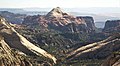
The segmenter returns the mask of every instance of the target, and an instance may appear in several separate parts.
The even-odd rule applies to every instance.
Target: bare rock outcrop
[[[0,34],[3,38],[4,36],[4,42],[3,40],[4,44],[6,41],[6,44],[10,46],[10,48],[14,48],[28,55],[34,55],[41,56],[41,55],[52,60],[53,60],[54,63],[56,63],[57,59],[52,55],[47,52],[39,47],[36,46],[30,42],[24,37],[21,35],[12,27],[11,26],[4,18],[0,17]],[[10,55],[7,56],[10,56],[11,55],[9,52],[7,53],[10,54]],[[30,63],[26,61],[28,64]],[[8,48],[7,48],[7,49],[11,50]]]
[[[114,53],[107,58],[101,66],[120,66],[120,53],[119,52],[115,52],[117,53]]]
[[[120,32],[120,20],[107,20],[105,24],[105,26],[103,30],[103,32],[113,33],[114,32]]]
[[[93,17],[85,16],[86,17],[79,16],[77,17],[69,14],[62,11],[60,7],[56,7],[58,8],[53,8],[48,14],[43,16],[44,15],[29,16],[24,19],[23,24],[28,25],[32,25],[30,26],[34,25],[38,25],[38,24],[43,27],[57,30],[61,31],[70,32],[88,32],[86,33],[95,31],[95,27]]]
[[[111,36],[104,40],[99,42],[94,42],[96,43],[89,44],[85,46],[83,46],[75,50],[68,54],[68,58],[66,59],[71,60],[76,59],[81,58],[79,59],[85,58],[89,58],[90,59],[94,58],[98,59],[101,58],[99,59],[105,58],[111,54],[112,53],[116,51],[120,50],[120,43],[119,45],[120,41],[120,34],[116,34],[116,35]]]
[[[4,36],[3,38],[0,34],[0,66],[32,66],[34,65],[30,62],[31,61],[25,58],[26,55],[24,54],[19,54],[22,52],[14,52],[4,40]]]

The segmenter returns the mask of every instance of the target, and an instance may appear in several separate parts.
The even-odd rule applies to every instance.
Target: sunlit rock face
[[[44,50],[36,46],[30,42],[24,37],[21,35],[12,27],[11,26],[4,18],[0,17],[0,34],[3,38],[4,36],[4,40],[7,44],[8,45],[12,48],[18,49],[18,50],[23,52],[24,53],[28,55],[35,55],[39,56],[43,55],[43,56],[52,60],[53,60],[54,63],[56,63],[57,59],[55,57]]]
[[[71,60],[80,59],[78,58],[83,59],[81,58],[86,59],[84,58],[89,59],[87,58],[92,59],[94,58],[95,60],[95,58],[98,59],[103,59],[107,57],[112,53],[120,50],[120,43],[119,45],[120,41],[120,34],[118,34],[120,33],[116,34],[107,38],[107,39],[97,42],[83,46],[75,50],[68,54],[68,58],[66,59]]]
[[[28,60],[23,57],[22,56],[22,55],[25,56],[24,53],[18,52],[20,51],[16,52],[12,51],[10,47],[8,45],[4,40],[4,36],[3,38],[0,34],[0,66],[32,66],[33,64]]]
[[[67,13],[63,12],[60,7],[56,7],[58,8],[54,8],[49,12],[47,13],[49,14],[42,16],[44,15],[29,16],[24,19],[23,24],[28,25],[38,25],[38,24],[43,27],[57,30],[65,32],[88,32],[86,33],[90,32],[94,32],[95,31],[95,27],[93,18],[89,16],[83,16],[85,17],[81,16],[77,16],[77,17]]]
[[[45,16],[48,17],[52,17],[61,18],[65,15],[64,14],[61,10],[60,7],[56,7],[58,8],[54,8]],[[66,15],[68,15],[67,13]]]

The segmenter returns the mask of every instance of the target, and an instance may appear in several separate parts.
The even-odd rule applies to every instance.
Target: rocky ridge
[[[116,32],[120,32],[120,20],[107,20],[105,24],[105,26],[103,30],[103,32],[111,33]]]
[[[120,40],[120,34],[116,34],[116,35],[109,37],[106,39],[102,41],[93,43],[91,44],[89,44],[85,46],[83,46],[75,50],[68,54],[68,58],[67,59],[71,60],[79,58],[90,58],[88,59],[93,58],[98,58],[96,59],[102,58],[100,59],[105,58],[108,56],[113,52],[118,51],[116,50],[120,50],[120,44],[119,46]]]
[[[43,56],[52,60],[53,60],[54,63],[56,63],[57,59],[55,57],[44,50],[36,46],[30,42],[24,37],[21,35],[12,27],[11,26],[4,18],[0,17],[0,35],[4,38],[1,38],[1,46],[3,50],[0,51],[3,51],[5,49],[4,53],[5,51],[5,54],[9,57],[7,58],[11,58],[9,60],[13,61],[11,60],[12,58],[11,57],[15,58],[13,57],[15,56],[11,55],[10,51],[11,53],[11,49],[9,48],[13,48],[18,50],[28,55],[35,55],[39,56],[43,55]],[[26,64],[25,66],[27,66]],[[4,47],[5,45],[5,48]],[[2,60],[1,61],[2,63]]]
[[[23,53],[22,52],[13,52],[13,50],[10,48],[7,43],[4,41],[4,37],[0,36],[0,66],[33,66],[34,64],[31,61],[33,61],[33,60],[28,60],[28,59],[26,59],[27,58],[26,55]],[[26,58],[25,57],[26,57]]]
[[[118,52],[116,52],[114,53],[108,57],[105,61],[101,66],[120,66],[120,53]]]
[[[45,28],[49,28],[52,29],[50,28],[57,30],[67,32],[91,32],[95,31],[95,27],[93,18],[88,16],[82,17],[81,16],[77,17],[74,16],[69,14],[62,11],[61,8],[57,7],[58,8],[53,8],[48,14],[43,16],[44,15],[29,16],[24,19],[23,24],[28,25],[38,25],[38,24],[43,27]]]

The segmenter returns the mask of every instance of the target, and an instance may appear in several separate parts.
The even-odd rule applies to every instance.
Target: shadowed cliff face
[[[110,34],[116,34],[115,36],[119,39],[119,41],[114,42],[110,43],[113,44],[112,48],[115,48],[111,50],[113,51],[115,52],[111,53],[109,57],[107,57],[107,58],[103,63],[101,66],[120,66],[120,51],[119,53],[120,49],[120,45],[119,47],[120,43],[120,34],[119,35],[120,29],[120,20],[107,20],[105,24],[105,26],[103,30],[103,32]],[[117,34],[117,33],[118,33],[119,34]],[[116,45],[116,46],[115,47],[115,45]],[[116,51],[114,51],[114,50],[115,50]],[[106,53],[107,53],[107,52],[106,51]]]
[[[25,14],[16,14],[6,11],[0,11],[0,15],[5,18],[7,18],[5,19],[11,23],[16,24],[21,24],[23,20],[26,16]]]
[[[58,6],[57,8],[53,8],[48,14],[43,16],[44,15],[30,16],[26,17],[23,22],[23,24],[28,25],[32,25],[30,26],[34,25],[38,25],[39,23],[40,26],[48,29],[48,28],[52,29],[50,28],[64,32],[88,32],[86,33],[95,31],[95,27],[93,18],[88,16],[82,17],[83,16],[76,17],[67,13],[63,12]]]
[[[107,20],[105,24],[105,26],[103,30],[103,32],[113,33],[116,32],[120,32],[120,20]]]
[[[8,45],[12,48],[18,49],[19,50],[26,54],[32,55],[36,55],[41,56],[42,55],[52,60],[53,60],[53,61],[55,64],[57,59],[55,57],[48,53],[44,50],[36,46],[30,42],[25,38],[17,32],[16,33],[16,29],[15,31],[13,27],[10,27],[12,26],[8,23],[7,23],[5,19],[1,17],[0,18],[0,35],[4,37],[4,40],[6,43]]]

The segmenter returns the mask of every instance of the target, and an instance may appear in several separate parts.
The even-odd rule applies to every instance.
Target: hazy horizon
[[[10,0],[12,1],[5,0],[1,0],[0,4],[0,8],[14,8],[23,9],[27,11],[50,11],[52,8],[59,7],[63,10],[69,12],[74,12],[89,13],[120,13],[120,0],[33,0],[35,1],[31,0],[27,1],[29,0]]]
[[[120,0],[33,0],[35,1],[31,0],[27,1],[29,0],[10,0],[12,1],[5,0],[1,0],[0,4],[0,8],[29,8],[33,7],[40,8],[53,8],[58,6],[62,8],[74,8],[89,7],[120,7]]]
[[[15,11],[15,10],[14,9],[19,9],[23,9],[23,11],[24,13],[24,10],[27,11],[32,11],[30,12],[36,11],[40,12],[41,11],[45,11],[49,12],[52,8],[59,7],[65,12],[75,12],[70,14],[81,16],[82,15],[86,15],[95,17],[95,20],[99,21],[102,20],[110,19],[113,18],[111,19],[116,19],[120,18],[120,0],[33,0],[35,1],[31,0],[10,0],[12,1],[5,0],[1,0],[0,5],[1,10],[0,11],[4,10],[3,11],[5,10],[1,8],[14,8],[12,11],[16,12]],[[16,10],[17,13],[23,12],[22,11],[22,10]],[[38,14],[40,13],[35,13]],[[9,11],[11,11],[9,10],[7,10]]]

